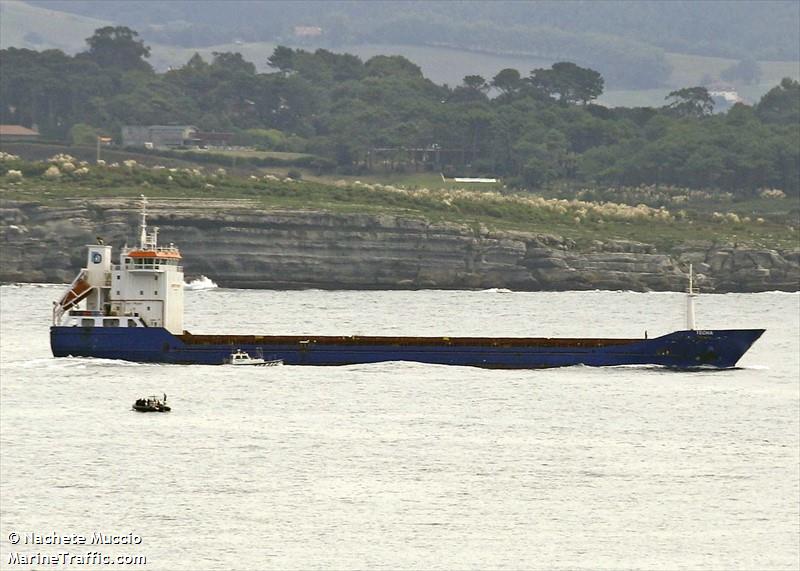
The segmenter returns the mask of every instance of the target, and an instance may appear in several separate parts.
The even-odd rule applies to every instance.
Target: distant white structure
[[[154,148],[167,148],[196,145],[197,127],[189,125],[162,125],[136,126],[126,125],[121,128],[122,146]]]
[[[456,182],[467,183],[495,183],[499,180],[495,178],[486,178],[464,177],[456,177],[452,179]],[[448,180],[443,173],[439,173],[444,183]]]
[[[716,90],[709,90],[709,95],[713,99],[715,106],[715,111],[718,112],[726,111],[738,103],[745,103],[745,100],[733,89],[720,89]]]
[[[318,26],[294,26],[293,31],[293,35],[296,37],[317,37],[323,35],[323,29]]]
[[[457,182],[468,183],[496,183],[498,180],[495,178],[467,178],[457,177],[453,179]]]
[[[725,90],[723,91],[709,91],[709,95],[713,97],[718,97],[724,100],[732,105],[740,102],[744,102],[743,98],[734,90]]]

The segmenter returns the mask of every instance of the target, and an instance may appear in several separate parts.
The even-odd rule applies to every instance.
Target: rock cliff
[[[692,262],[704,291],[730,291],[797,290],[800,286],[800,252],[735,247],[707,242],[678,244],[668,252],[658,251],[653,245],[627,241],[597,241],[581,247],[569,239],[545,234],[497,231],[451,223],[434,223],[413,216],[341,214],[313,211],[267,211],[245,201],[226,202],[180,200],[152,202],[149,223],[160,228],[160,243],[174,242],[182,249],[186,276],[207,275],[223,286],[250,288],[303,288],[308,287],[364,289],[424,288],[507,288],[517,290],[578,290],[582,289],[683,290],[687,265]],[[85,263],[85,244],[94,243],[98,235],[115,247],[136,243],[138,219],[129,201],[107,199],[93,202],[70,200],[60,206],[4,201],[0,206],[2,222],[2,249],[0,253],[0,282],[68,282]]]

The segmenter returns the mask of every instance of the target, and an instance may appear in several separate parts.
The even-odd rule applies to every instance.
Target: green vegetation
[[[661,108],[608,109],[593,103],[604,89],[604,78],[594,70],[563,61],[525,74],[510,67],[489,78],[471,73],[457,87],[439,86],[425,78],[413,62],[398,56],[375,56],[365,61],[353,55],[277,47],[268,60],[275,72],[258,74],[254,65],[237,53],[216,53],[209,63],[196,54],[183,67],[157,75],[147,63],[148,49],[132,29],[103,27],[87,40],[90,49],[73,57],[54,50],[43,52],[10,48],[0,51],[4,80],[0,85],[0,105],[5,123],[37,124],[45,136],[86,142],[92,131],[117,135],[122,124],[193,124],[205,130],[232,130],[239,141],[265,153],[290,152],[295,155],[256,154],[231,156],[205,151],[158,151],[159,155],[221,165],[307,169],[303,174],[370,177],[382,173],[405,175],[442,172],[447,176],[500,176],[508,186],[538,190],[563,183],[596,186],[672,185],[729,192],[744,200],[764,189],[778,189],[795,198],[800,194],[800,84],[788,78],[768,92],[754,108],[739,104],[725,114],[712,115],[713,102],[703,86],[674,90]],[[488,97],[492,87],[500,95]]]
[[[749,102],[755,102],[784,77],[800,79],[797,2],[690,2],[635,0],[574,3],[537,1],[506,6],[496,1],[489,10],[477,3],[427,2],[409,7],[381,1],[379,11],[336,1],[309,11],[298,2],[248,2],[233,9],[211,2],[158,4],[133,0],[116,0],[112,3],[76,0],[30,0],[0,3],[0,44],[40,50],[56,48],[72,54],[82,50],[93,30],[115,22],[135,28],[152,48],[149,62],[159,71],[181,67],[196,51],[211,62],[214,53],[240,52],[261,71],[267,71],[266,56],[279,44],[352,53],[365,60],[377,55],[401,55],[419,64],[426,76],[439,84],[458,85],[465,75],[478,74],[488,78],[504,68],[514,68],[527,72],[565,59],[601,72],[608,87],[599,101],[606,106],[661,106],[667,93],[687,86],[728,84]],[[407,19],[410,12],[429,20],[427,14],[440,19],[444,11],[450,27],[465,28],[445,46],[437,29],[432,36],[422,29],[393,43],[372,29],[392,27],[392,21]],[[631,41],[664,55],[663,75],[654,83],[647,82],[657,68],[635,61],[639,54],[635,49],[598,62],[596,44]],[[557,44],[541,46],[547,36],[535,35],[539,28],[581,37],[579,42],[567,42],[565,52],[556,50]],[[738,63],[755,60],[762,73],[759,81],[750,84],[746,76],[730,77],[727,72]],[[534,38],[514,47],[506,39],[506,29],[523,26]],[[321,26],[322,34],[307,38],[293,35],[294,26]],[[480,21],[489,41],[479,42],[468,31]],[[631,76],[631,81],[617,81],[620,76]]]
[[[243,149],[233,150],[216,150],[212,151],[180,149],[170,150],[151,150],[135,148],[129,150],[141,155],[147,156],[180,159],[202,164],[211,164],[235,167],[304,167],[317,174],[332,170],[335,165],[333,161],[324,158],[302,153],[291,153],[272,151],[264,151]]]
[[[284,161],[293,161],[298,159],[313,158],[313,155],[302,153],[296,153],[273,151],[266,151],[251,149],[221,149],[210,152],[181,150],[175,151],[180,154],[195,153],[203,154],[220,155],[226,157],[265,159],[276,159]]]
[[[24,161],[15,156],[2,153],[0,157],[0,199],[52,203],[75,199],[138,197],[142,192],[154,198],[185,200],[223,200],[232,206],[323,210],[338,212],[395,214],[422,217],[434,222],[445,221],[474,226],[563,235],[582,243],[606,239],[630,239],[653,244],[668,250],[688,240],[705,240],[783,248],[796,247],[798,236],[798,204],[776,190],[765,191],[747,201],[738,201],[733,194],[719,195],[679,187],[575,188],[554,188],[544,195],[521,193],[451,189],[406,188],[390,185],[339,181],[332,185],[300,178],[297,173],[285,178],[268,175],[233,176],[224,169],[146,167],[133,160],[105,165],[88,164],[62,154],[43,162]],[[613,202],[608,197],[622,199]]]

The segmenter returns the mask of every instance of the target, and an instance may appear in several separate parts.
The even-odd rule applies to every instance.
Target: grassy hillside
[[[712,81],[720,81],[720,73],[738,62],[731,59],[672,53],[667,53],[667,59],[673,70],[666,86],[659,89],[633,90],[608,90],[598,99],[599,103],[609,106],[633,107],[648,106],[656,107],[664,105],[667,94],[674,90],[689,86],[702,85],[704,79],[710,77]],[[758,62],[762,72],[761,80],[755,84],[746,84],[739,82],[721,82],[733,86],[746,102],[751,104],[756,102],[786,76],[796,80],[800,78],[800,61],[763,61]]]
[[[3,0],[0,4],[0,48],[14,47],[40,50],[53,48],[62,50],[68,53],[74,53],[85,49],[85,38],[90,37],[96,28],[110,25],[109,21],[97,19],[29,5],[18,0]]]
[[[147,0],[117,0],[109,3],[92,0],[26,0],[30,4],[122,23],[140,30],[153,42],[189,46],[204,46],[236,40],[283,42],[292,37],[294,26],[318,26],[329,45],[353,43],[400,43],[414,45],[444,45],[506,53],[547,54],[546,58],[570,55],[588,61],[602,61],[599,53],[607,49],[628,48],[616,52],[619,60],[626,60],[633,48],[637,57],[650,50],[736,58],[750,57],[767,60],[800,60],[800,6],[794,0],[781,0],[696,2],[692,0],[605,0],[601,2],[564,2],[559,0],[474,2],[441,0],[385,0],[378,2],[295,0],[203,2],[154,2]]]
[[[331,183],[307,180],[297,181],[270,175],[233,176],[223,169],[182,168],[157,165],[147,167],[135,162],[98,166],[64,156],[55,157],[50,162],[29,162],[5,155],[0,162],[0,200],[58,202],[67,198],[136,197],[142,193],[158,198],[238,201],[266,208],[323,210],[332,212],[385,213],[419,216],[430,220],[561,235],[586,244],[593,240],[627,239],[656,244],[667,250],[688,240],[712,240],[774,248],[793,248],[798,244],[798,204],[790,199],[767,196],[736,204],[728,197],[717,197],[684,189],[646,187],[613,190],[619,202],[607,202],[602,190],[553,189],[551,197],[530,194],[458,189],[411,188],[385,184],[342,180]]]

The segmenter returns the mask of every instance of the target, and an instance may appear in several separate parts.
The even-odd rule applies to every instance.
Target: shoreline
[[[528,293],[608,293],[650,295],[685,295],[686,291],[678,290],[647,290],[613,289],[588,289],[534,290],[514,290],[503,288],[472,289],[455,287],[451,288],[353,288],[329,287],[316,286],[312,287],[273,287],[253,288],[230,286],[217,286],[219,287],[185,291],[201,292],[217,290],[234,291],[304,292],[388,292],[449,292],[503,294]],[[800,288],[791,290],[729,291],[712,291],[700,292],[703,296],[710,295],[778,294],[787,295],[800,295]],[[56,283],[52,282],[18,281],[0,281],[0,287],[20,287],[65,288],[70,286],[69,282]],[[496,289],[503,289],[503,291],[491,291]]]
[[[654,244],[618,239],[593,240],[587,244],[552,234],[516,231],[491,230],[483,226],[429,220],[413,214],[354,214],[304,210],[277,210],[259,207],[222,209],[217,204],[153,201],[150,213],[152,224],[159,227],[161,239],[180,246],[188,276],[209,276],[221,287],[245,289],[410,290],[480,290],[499,288],[515,291],[684,291],[689,263],[693,264],[701,292],[800,291],[800,249],[785,250],[693,240],[675,245],[668,252]],[[0,282],[71,283],[76,269],[84,266],[83,248],[100,238],[117,248],[133,239],[129,230],[136,225],[135,215],[120,202],[78,204],[67,200],[62,207],[4,200],[0,212],[3,247],[0,251]]]

